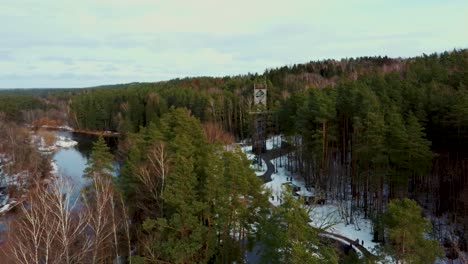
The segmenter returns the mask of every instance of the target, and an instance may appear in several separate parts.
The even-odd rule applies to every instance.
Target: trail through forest
[[[272,181],[272,175],[276,172],[275,166],[271,161],[275,159],[283,156],[289,153],[292,149],[290,145],[282,143],[281,146],[282,147],[270,149],[261,155],[261,159],[267,164],[267,169],[264,174],[258,177],[263,178],[265,184]],[[375,257],[370,251],[363,246],[356,242],[352,239],[339,234],[334,233],[327,231],[323,231],[322,236],[329,238],[340,243],[346,242],[353,246],[356,250],[363,254],[367,258],[371,258]]]

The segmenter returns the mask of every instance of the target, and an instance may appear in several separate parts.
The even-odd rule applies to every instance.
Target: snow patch
[[[372,253],[378,244],[371,241],[373,238],[372,224],[371,220],[365,218],[356,211],[353,220],[353,224],[348,224],[345,218],[341,214],[339,209],[344,206],[337,202],[327,201],[325,205],[303,205],[309,210],[312,226],[323,229],[328,232],[340,235],[354,241],[359,239],[359,243]],[[283,156],[270,161],[276,166],[276,171],[272,175],[272,181],[264,184],[265,191],[270,191],[271,193],[269,200],[272,205],[277,206],[281,204],[283,199],[282,194],[288,184],[289,185],[299,189],[295,191],[296,196],[320,198],[315,189],[310,187],[306,188],[304,180],[298,175],[296,175],[286,170],[285,165],[287,162],[287,156]],[[269,150],[281,147],[281,143],[284,138],[280,135],[267,139],[267,150]],[[242,143],[240,145],[242,150],[251,161],[256,157],[252,153],[252,146]],[[359,254],[363,253],[355,247],[354,247]],[[266,170],[266,165],[263,160],[261,164],[265,164],[265,168],[261,168]],[[344,239],[342,243],[349,244]],[[332,238],[339,240],[337,237]]]
[[[70,148],[75,146],[79,143],[78,142],[71,139],[71,138],[63,136],[55,136],[55,141],[53,144],[49,145],[45,143],[45,140],[39,135],[35,134],[31,136],[31,140],[34,145],[36,145],[37,149],[42,153],[49,154],[61,148]]]
[[[267,150],[273,150],[271,149],[281,148],[282,140],[283,140],[283,136],[282,135],[279,135],[271,137],[266,140],[266,146]]]
[[[41,128],[47,128],[56,129],[68,131],[73,131],[75,130],[71,127],[66,125],[60,126],[56,126],[42,125]]]
[[[78,142],[73,140],[70,138],[62,136],[58,136],[55,145],[58,147],[65,148],[69,148],[77,145],[78,143]]]

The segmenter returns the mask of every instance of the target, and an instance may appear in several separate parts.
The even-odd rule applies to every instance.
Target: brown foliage
[[[23,127],[20,127],[10,122],[6,123],[4,122],[0,122],[0,153],[6,154],[10,162],[3,168],[10,174],[22,173],[32,179],[34,175],[43,175],[47,173],[48,168],[45,161],[46,158],[40,155],[37,151],[30,143],[31,139],[30,138],[29,130]],[[23,180],[30,180],[28,179],[20,179]]]
[[[20,211],[18,216],[11,221],[6,244],[2,248],[8,259],[8,263],[82,263],[85,257],[85,253],[89,247],[89,240],[86,239],[84,230],[88,221],[88,215],[82,213],[74,210],[76,203],[71,200],[69,195],[64,195],[64,193],[71,193],[71,185],[64,181],[56,180],[45,189],[40,187],[40,183],[36,183],[38,187],[31,190],[25,202],[20,205]]]
[[[138,207],[143,210],[146,216],[159,217],[161,216],[163,209],[163,204],[160,198],[163,195],[165,182],[170,169],[170,160],[168,156],[166,145],[162,142],[159,141],[152,144],[152,145],[148,150],[146,155],[147,161],[139,166],[136,175],[141,184],[138,191],[142,198],[145,197],[144,202],[137,204]]]
[[[234,143],[235,142],[234,137],[233,135],[223,130],[218,124],[210,122],[203,124],[203,127],[205,135],[209,143],[221,143],[224,145],[229,145]]]
[[[47,117],[42,117],[34,121],[33,122],[33,126],[36,127],[49,126],[53,127],[61,125],[59,121],[52,119],[51,119]]]
[[[59,177],[45,187],[39,183],[36,184],[37,188],[32,189],[24,203],[20,204],[20,212],[10,223],[8,235],[2,249],[6,263],[16,263],[23,264],[36,263],[111,263],[121,255],[124,245],[119,245],[119,241],[124,241],[129,237],[126,218],[127,214],[120,198],[116,195],[110,179],[94,179],[90,187],[93,194],[82,204],[70,195],[73,189],[70,183],[63,177]]]
[[[55,144],[56,140],[55,133],[52,132],[45,129],[39,129],[38,133],[40,137],[42,137],[44,140],[44,144],[45,142],[46,146],[52,146]]]

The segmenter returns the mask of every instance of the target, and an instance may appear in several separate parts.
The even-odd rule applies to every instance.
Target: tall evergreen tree
[[[84,172],[86,178],[100,177],[111,176],[115,169],[112,166],[113,159],[113,155],[111,154],[110,149],[107,145],[103,137],[101,136],[94,142],[92,152],[89,159],[87,163],[87,167]]]
[[[442,256],[442,251],[439,246],[437,241],[427,238],[432,231],[432,227],[428,219],[421,216],[421,207],[414,201],[407,198],[400,200],[392,200],[388,205],[387,211],[384,217],[384,222],[387,232],[388,241],[383,251],[392,256],[397,264],[402,263],[434,263],[436,258]]]
[[[407,130],[407,146],[408,162],[409,168],[412,174],[419,176],[424,174],[428,172],[430,167],[433,155],[430,149],[431,143],[425,138],[425,134],[422,127],[419,123],[415,115],[411,112],[410,112],[407,119],[406,132]]]
[[[263,247],[261,250],[261,263],[290,263],[294,264],[311,263],[339,263],[336,254],[331,247],[325,245],[320,242],[318,237],[319,231],[309,226],[310,218],[308,210],[301,206],[301,201],[294,198],[291,194],[284,192],[283,195],[284,199],[284,203],[272,209],[271,215],[264,219],[259,230],[260,241]]]
[[[146,201],[145,207],[157,209],[155,213],[146,213],[146,219],[141,222],[142,240],[145,249],[140,252],[141,256],[149,262],[166,261],[174,263],[204,263],[208,262],[223,263],[242,260],[242,252],[246,250],[246,242],[253,232],[253,227],[257,221],[255,216],[262,207],[266,207],[266,198],[261,192],[260,182],[249,167],[249,162],[241,151],[224,150],[220,144],[209,144],[203,132],[200,122],[183,109],[176,109],[165,115],[159,120],[157,125],[142,130],[136,138],[135,145],[132,149],[123,174],[123,182],[130,183],[126,189],[134,204],[140,205]],[[148,184],[139,180],[138,175],[142,166],[149,162],[149,155],[153,149],[151,146],[159,141],[166,146],[168,165],[164,186]],[[164,191],[146,192],[145,196],[138,195],[141,191],[156,187]],[[149,170],[147,176],[153,178],[161,176],[155,170]],[[149,193],[156,194],[151,200],[146,197]],[[160,208],[164,209],[158,214]]]
[[[409,164],[408,165],[407,142],[407,135],[406,128],[403,122],[401,115],[396,108],[391,108],[386,116],[386,149],[388,154],[390,169],[391,169],[389,177],[390,189],[390,196],[394,198],[401,194],[397,191],[401,190],[403,192],[401,195],[405,194],[406,192],[405,188],[409,174],[408,170]]]

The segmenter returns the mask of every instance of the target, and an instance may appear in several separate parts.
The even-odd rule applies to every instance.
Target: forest
[[[258,263],[425,263],[435,263],[436,259],[456,259],[467,262],[468,219],[468,50],[462,49],[409,58],[367,57],[317,61],[268,69],[264,73],[222,77],[196,77],[149,83],[132,83],[77,89],[14,90],[0,93],[0,166],[7,157],[11,160],[5,168],[10,174],[28,171],[24,184],[9,193],[22,193],[23,202],[15,207],[15,217],[9,229],[23,231],[9,233],[1,248],[4,256],[14,263],[246,263],[246,253],[258,250]],[[270,204],[271,190],[265,189],[261,177],[256,177],[252,164],[238,144],[252,144],[255,111],[253,87],[259,84],[268,88],[266,137],[281,136],[288,150],[284,155],[287,161],[286,168],[320,194],[319,200],[339,204],[346,225],[352,225],[358,213],[371,221],[373,241],[380,246],[365,256],[346,254],[335,243],[323,238],[324,230],[310,225],[311,216],[304,201],[285,191],[280,206]],[[43,180],[50,177],[48,159],[28,144],[31,130],[60,127],[65,125],[81,132],[118,133],[118,145],[112,153],[102,136],[95,142],[84,175],[90,183],[81,190],[80,202],[70,202],[71,197],[62,194],[71,185],[64,179]],[[114,160],[121,164],[117,173],[111,165]]]

